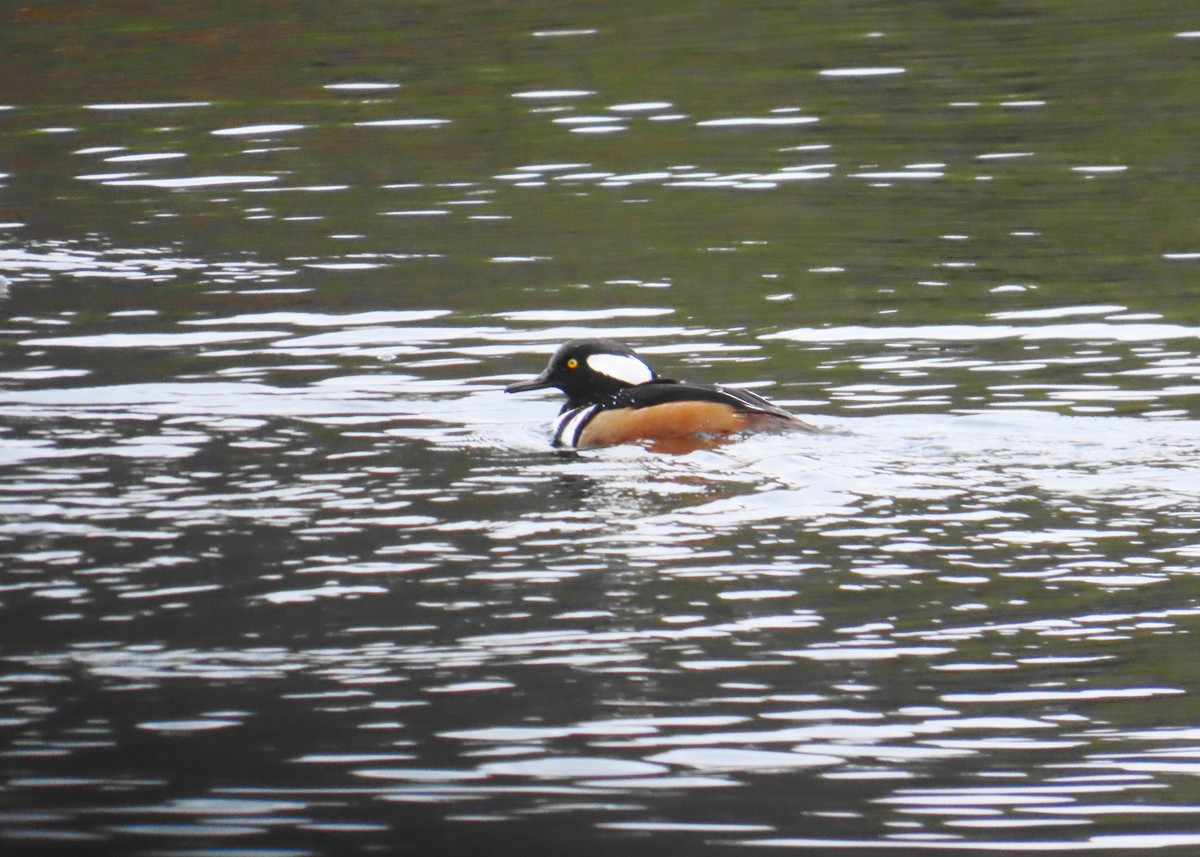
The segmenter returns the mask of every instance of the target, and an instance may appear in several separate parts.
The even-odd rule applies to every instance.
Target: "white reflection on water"
[[[513,97],[518,99],[539,100],[564,100],[584,97],[594,95],[595,91],[587,90],[555,89],[547,90],[532,90],[513,93]]]
[[[195,259],[180,258],[161,249],[151,248],[95,250],[64,244],[59,246],[49,245],[43,248],[0,248],[0,271],[19,273],[23,278],[52,273],[75,277],[112,276],[134,280],[159,275],[172,275],[178,272],[198,270],[209,266]]]
[[[766,335],[763,339],[785,339],[799,342],[922,341],[976,342],[999,339],[1048,340],[1095,340],[1117,342],[1149,342],[1161,340],[1200,338],[1200,327],[1171,324],[1135,324],[1076,323],[1021,326],[1007,325],[931,325],[908,327],[867,327],[859,326],[816,328],[799,328]]]
[[[306,125],[300,124],[258,124],[252,125],[217,129],[211,132],[215,136],[269,135],[305,129]]]
[[[168,110],[181,108],[202,107],[211,106],[212,102],[202,101],[194,101],[184,102],[130,102],[100,103],[83,105],[84,109],[103,111],[110,111],[133,110],[139,111]]]
[[[109,315],[95,323],[51,315],[20,322],[19,348],[31,355],[0,393],[0,406],[22,431],[0,438],[10,473],[0,507],[6,562],[21,570],[0,591],[30,632],[65,629],[81,641],[6,653],[0,680],[0,728],[19,732],[19,758],[52,789],[75,788],[37,760],[125,750],[131,729],[145,743],[194,741],[197,752],[256,760],[237,789],[196,787],[192,798],[312,801],[302,813],[235,821],[233,830],[379,822],[364,804],[510,820],[536,810],[590,818],[613,829],[721,836],[721,796],[737,795],[744,816],[728,834],[787,848],[976,846],[971,831],[1058,831],[1054,849],[1099,850],[1111,837],[1070,838],[1131,806],[1147,806],[1143,819],[1191,819],[1190,803],[1160,796],[1196,769],[1193,729],[1158,730],[1157,707],[1187,700],[1186,676],[1170,669],[1194,627],[1195,511],[1200,498],[1195,421],[988,408],[953,414],[961,374],[999,364],[988,354],[829,354],[865,368],[862,383],[826,382],[804,391],[821,433],[755,436],[675,457],[632,446],[566,455],[551,452],[544,429],[560,400],[504,396],[504,382],[542,368],[546,352],[570,336],[602,333],[632,339],[665,368],[684,364],[706,378],[753,384],[769,374],[752,343],[683,322],[659,305],[571,310],[502,309],[464,319],[445,309],[224,311],[174,324],[161,314]],[[207,836],[206,816],[147,825],[135,808],[161,805],[139,786],[125,802],[106,801],[105,824],[130,836]],[[1092,345],[1114,361],[1114,371],[1190,368],[1191,354],[1121,353],[1115,333]],[[1127,331],[1114,304],[1018,316],[1029,331],[1080,314]],[[188,365],[165,380],[137,380],[136,363],[163,355]],[[98,700],[120,700],[72,719],[66,694],[84,681]],[[886,395],[893,404],[867,417],[829,415],[824,400],[876,407]],[[1057,378],[1007,395],[1091,393]],[[902,415],[898,406],[942,396],[931,413]],[[169,776],[153,754],[139,761],[147,775]],[[298,723],[264,742],[262,724]]]
[[[150,179],[134,178],[100,178],[104,184],[112,186],[133,186],[154,187],[168,189],[183,189],[211,187],[250,185],[272,183],[279,179],[275,176],[251,175],[211,175],[209,176],[191,176],[171,179],[157,178]]]
[[[706,120],[695,123],[700,127],[735,127],[758,126],[788,126],[810,124],[820,121],[817,117],[788,116],[772,116],[768,117],[734,117]]]
[[[852,78],[886,76],[904,74],[907,70],[903,67],[890,67],[886,66],[874,67],[854,67],[825,69],[819,72],[822,77],[839,78]]]
[[[1108,850],[1138,850],[1200,845],[1200,834],[1166,834],[1104,835],[1094,836],[1082,841],[1056,839],[985,841],[974,840],[967,842],[955,838],[950,841],[926,840],[907,838],[892,840],[863,840],[851,839],[839,840],[788,838],[741,841],[733,844],[744,846],[758,846],[800,849],[869,849],[917,852],[932,850],[965,853],[978,851],[991,852],[1102,852]]]
[[[393,119],[363,121],[354,123],[358,127],[395,127],[399,128],[410,127],[414,128],[439,127],[450,123],[450,119],[436,118],[397,118]]]

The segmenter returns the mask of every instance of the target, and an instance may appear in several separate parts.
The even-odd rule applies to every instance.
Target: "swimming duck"
[[[568,449],[586,449],[633,442],[647,442],[669,446],[688,439],[715,439],[746,431],[814,430],[812,426],[754,393],[740,389],[686,383],[662,377],[630,347],[614,339],[571,339],[556,350],[545,369],[535,378],[508,385],[508,394],[556,387],[568,397],[553,425],[553,445]]]

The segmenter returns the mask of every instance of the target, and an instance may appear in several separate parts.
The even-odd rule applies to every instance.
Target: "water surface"
[[[880,2],[833,9],[509,5],[361,3],[196,10],[130,4],[119,9],[9,10],[0,24],[0,682],[0,842],[15,853],[211,854],[490,853],[498,846],[590,853],[1192,852],[1200,843],[1200,709],[1194,657],[1200,501],[1195,115],[1197,23],[1175,4],[1029,4],[968,11]],[[560,341],[585,334],[625,338],[670,376],[747,386],[804,415],[820,433],[748,437],[678,456],[631,447],[565,454],[548,448],[555,395],[504,396],[503,386],[537,371]]]

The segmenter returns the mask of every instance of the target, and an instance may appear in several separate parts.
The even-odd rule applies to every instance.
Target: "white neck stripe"
[[[554,445],[560,447],[571,449],[576,448],[583,428],[598,409],[597,405],[589,405],[565,412],[556,419],[553,427],[554,433]]]

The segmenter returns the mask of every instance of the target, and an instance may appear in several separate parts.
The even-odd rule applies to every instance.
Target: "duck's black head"
[[[657,377],[653,369],[628,346],[618,341],[609,339],[578,339],[569,341],[558,348],[541,374],[531,380],[514,383],[505,389],[511,393],[556,387],[567,395],[570,407],[609,399],[623,388],[652,381]]]

